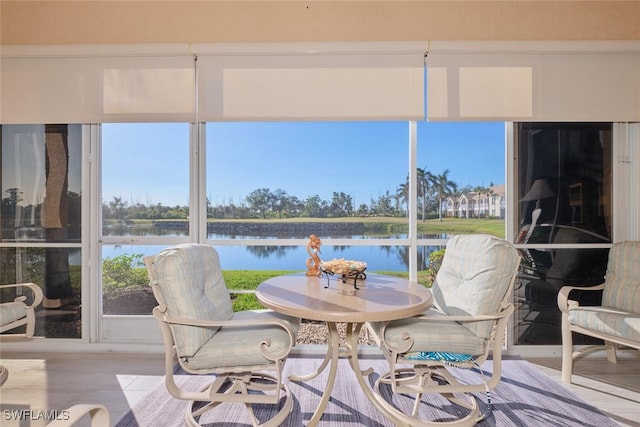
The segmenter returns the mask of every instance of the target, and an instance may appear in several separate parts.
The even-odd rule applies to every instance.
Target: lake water
[[[222,268],[226,270],[254,269],[263,270],[306,270],[306,262],[309,257],[305,246],[218,246],[216,248],[220,257]],[[326,260],[341,258],[357,260],[367,262],[367,271],[408,271],[408,248],[404,246],[338,246],[322,245],[320,258]],[[103,258],[116,256],[124,254],[142,254],[143,256],[155,254],[168,246],[148,245],[103,245]],[[428,265],[428,254],[441,248],[435,246],[420,247],[418,270],[425,270]],[[242,240],[243,236],[208,235],[208,239],[227,239]],[[406,235],[392,235],[383,237],[390,238],[406,238]],[[441,238],[441,236],[428,235],[419,238]],[[353,239],[367,239],[363,236],[348,236]]]

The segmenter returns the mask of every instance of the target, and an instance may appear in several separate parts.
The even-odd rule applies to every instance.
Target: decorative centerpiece
[[[365,271],[367,267],[367,263],[360,261],[348,260],[335,258],[335,259],[328,261],[322,261],[319,267],[321,271],[320,277],[323,273],[327,275],[327,284],[325,288],[329,288],[329,277],[339,273],[340,277],[340,282],[343,284],[352,284],[355,291],[358,290],[358,280],[362,281],[366,279],[366,275]]]
[[[306,273],[307,276],[320,276],[322,273],[319,268],[321,261],[318,254],[320,253],[321,240],[314,234],[310,234],[310,239],[307,245],[307,251],[310,256],[311,257],[307,259],[306,264],[308,269]]]

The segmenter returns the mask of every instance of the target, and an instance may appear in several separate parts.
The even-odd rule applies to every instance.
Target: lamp
[[[540,200],[544,198],[554,197],[556,194],[551,188],[546,178],[539,178],[541,179],[536,179],[530,189],[520,201],[523,202],[536,200],[536,205],[531,215],[531,224],[524,239],[524,243],[527,243],[534,229],[541,214]]]
[[[553,197],[557,194],[553,191],[550,187],[548,182],[546,178],[539,178],[541,179],[536,179],[530,189],[520,201],[530,201],[537,200],[537,207],[538,207],[540,200],[544,198]]]

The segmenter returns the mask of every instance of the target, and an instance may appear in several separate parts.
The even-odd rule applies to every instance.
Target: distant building
[[[444,201],[443,211],[446,217],[471,218],[487,218],[491,217],[498,218],[505,218],[505,185],[491,186],[488,193],[471,192],[449,197]]]

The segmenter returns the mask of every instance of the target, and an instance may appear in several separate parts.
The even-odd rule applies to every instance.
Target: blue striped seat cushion
[[[410,360],[425,360],[447,362],[467,362],[472,360],[473,356],[465,354],[454,353],[446,352],[411,352],[405,354],[403,358]]]

